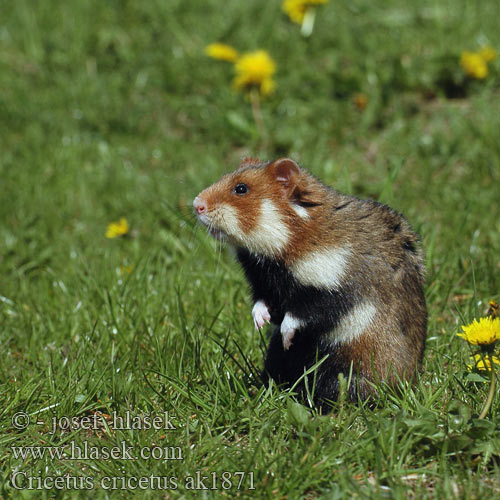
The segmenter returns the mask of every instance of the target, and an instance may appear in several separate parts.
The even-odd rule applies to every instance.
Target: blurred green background
[[[48,1],[5,0],[0,3],[0,316],[2,420],[3,497],[19,495],[6,484],[15,466],[9,446],[61,443],[38,427],[15,433],[7,423],[16,411],[34,412],[53,404],[58,416],[133,409],[152,412],[171,409],[184,424],[176,437],[189,457],[168,469],[181,476],[191,469],[255,471],[256,492],[232,491],[230,495],[295,498],[407,497],[408,487],[421,497],[474,498],[499,491],[499,402],[492,409],[492,426],[478,429],[469,417],[479,412],[486,387],[483,377],[467,378],[468,349],[455,335],[459,325],[485,313],[487,300],[500,298],[500,59],[491,61],[486,79],[468,78],[460,64],[461,52],[488,46],[500,51],[500,4],[496,1],[332,1],[318,8],[313,34],[305,39],[275,1]],[[290,155],[327,183],[344,192],[382,200],[404,213],[422,237],[428,268],[429,339],[422,378],[415,393],[385,399],[377,412],[344,405],[332,418],[316,416],[276,389],[266,394],[256,380],[266,342],[252,330],[250,298],[242,275],[230,256],[196,226],[190,203],[199,191],[236,166],[244,154],[269,159]],[[265,48],[276,62],[276,92],[260,101],[264,131],[257,129],[248,97],[231,89],[232,65],[206,57],[204,47],[219,40],[243,52]],[[129,475],[163,471],[162,463],[107,464],[91,463],[95,474],[125,467]],[[83,472],[80,464],[31,461],[32,470]],[[106,225],[122,217],[127,219],[131,230],[125,238],[105,239]],[[33,492],[35,498],[64,498],[65,492]],[[151,443],[152,433],[126,437]]]

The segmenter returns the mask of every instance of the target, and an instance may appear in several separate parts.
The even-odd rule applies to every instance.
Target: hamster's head
[[[199,221],[208,228],[209,233],[216,238],[229,241],[233,245],[244,248],[256,254],[273,257],[277,257],[284,252],[295,236],[306,228],[315,209],[323,203],[314,178],[290,159],[281,159],[268,163],[263,163],[253,159],[244,159],[237,170],[222,177],[219,181],[202,191],[193,202],[194,209]]]

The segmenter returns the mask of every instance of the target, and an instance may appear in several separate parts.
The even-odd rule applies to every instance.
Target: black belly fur
[[[254,301],[263,300],[270,310],[272,321],[275,325],[280,325],[286,312],[306,323],[296,333],[292,341],[292,345],[288,351],[284,350],[279,326],[276,327],[271,337],[264,365],[263,379],[265,383],[271,378],[280,384],[291,386],[301,377],[305,371],[324,357],[328,356],[315,373],[308,376],[311,392],[313,379],[315,376],[314,401],[321,406],[329,400],[338,399],[338,375],[342,372],[347,379],[351,366],[351,359],[345,355],[345,349],[334,346],[326,340],[326,334],[334,329],[342,318],[360,301],[360,295],[354,283],[333,291],[303,285],[299,283],[286,267],[278,262],[262,257],[254,255],[243,249],[238,249],[237,256],[251,287]],[[352,399],[356,399],[356,372],[354,374],[349,392]],[[306,394],[306,384],[302,380],[295,388],[303,398]]]

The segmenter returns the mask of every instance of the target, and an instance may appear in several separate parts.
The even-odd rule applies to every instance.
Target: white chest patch
[[[339,248],[331,248],[311,253],[293,263],[291,267],[292,273],[299,282],[305,285],[311,285],[317,288],[331,289],[337,289],[341,286],[341,281],[346,272],[349,263],[349,259],[351,252],[348,248],[341,247]]]
[[[267,255],[275,255],[281,252],[287,246],[290,236],[290,230],[284,221],[278,209],[271,200],[263,199],[261,206],[260,214],[255,227],[251,232],[243,236],[243,242],[248,249],[258,254]]]
[[[329,338],[332,344],[346,344],[350,343],[358,338],[371,326],[377,311],[376,307],[370,302],[363,302],[352,309],[347,315],[343,317],[339,324],[333,331],[329,333]]]

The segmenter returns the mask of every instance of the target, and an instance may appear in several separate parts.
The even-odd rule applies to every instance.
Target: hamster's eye
[[[235,194],[242,195],[246,194],[248,191],[248,187],[246,184],[240,183],[241,184],[237,184],[234,188],[233,191]]]

